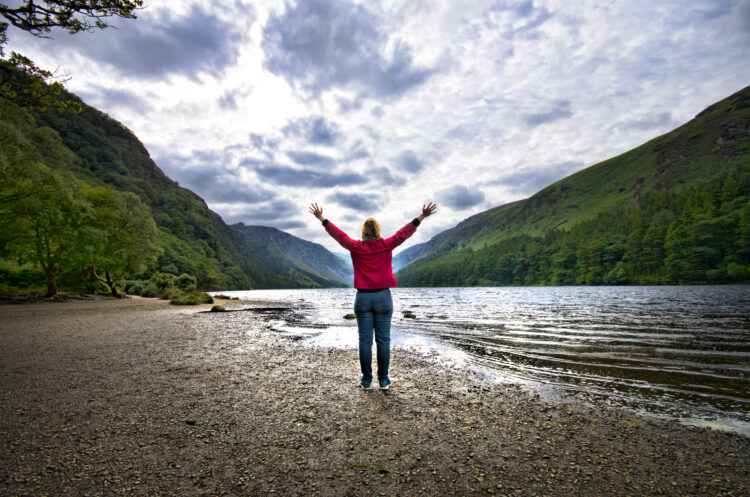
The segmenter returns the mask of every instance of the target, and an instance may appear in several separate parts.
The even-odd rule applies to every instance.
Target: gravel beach
[[[0,444],[0,495],[270,495],[373,496],[452,495],[568,496],[629,495],[741,496],[750,494],[750,439],[739,435],[636,416],[622,411],[597,409],[574,403],[552,405],[517,387],[478,381],[470,373],[444,367],[414,353],[395,348],[390,369],[395,383],[389,392],[358,390],[359,368],[356,351],[306,347],[269,329],[265,313],[248,311],[208,313],[209,306],[182,308],[154,299],[133,298],[120,300],[83,300],[0,306]],[[274,303],[223,301],[228,310],[279,307]]]

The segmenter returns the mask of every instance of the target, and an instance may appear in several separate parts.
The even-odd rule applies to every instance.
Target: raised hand
[[[430,202],[426,205],[423,204],[422,212],[422,216],[427,217],[436,212],[437,206],[438,205],[431,203],[433,202]]]
[[[437,208],[437,205],[431,202],[430,201],[427,205],[423,204],[422,211],[421,215],[418,218],[420,222],[424,220],[424,218],[425,218],[435,213]]]
[[[309,212],[312,214],[322,222],[325,218],[323,216],[323,210],[321,206],[320,205],[319,207],[317,203],[312,203],[309,208]]]

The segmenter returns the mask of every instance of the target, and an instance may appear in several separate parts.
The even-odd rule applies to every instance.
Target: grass
[[[170,300],[171,304],[178,305],[188,305],[209,304],[214,302],[213,298],[209,295],[203,292],[195,291],[189,292],[184,292],[178,295],[174,295]]]

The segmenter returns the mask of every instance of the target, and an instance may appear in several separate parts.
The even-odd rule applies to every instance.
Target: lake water
[[[444,362],[466,368],[494,381],[519,383],[557,401],[572,398],[600,405],[623,407],[652,415],[676,417],[686,422],[731,429],[750,436],[750,285],[725,286],[635,287],[538,287],[393,289],[394,309],[391,346],[413,348]],[[223,293],[243,298],[288,302],[293,308],[293,312],[269,318],[269,327],[282,334],[311,345],[346,348],[357,348],[356,322],[343,320],[343,314],[353,312],[354,289],[330,289],[322,290],[267,290]],[[415,319],[403,318],[402,311],[414,311]]]

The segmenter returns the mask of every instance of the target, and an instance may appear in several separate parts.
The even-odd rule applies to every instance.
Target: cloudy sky
[[[295,4],[282,1],[149,1],[136,20],[116,21],[117,29],[71,35],[56,31],[51,39],[38,39],[11,29],[9,49],[23,52],[43,67],[72,73],[68,88],[134,131],[166,174],[203,197],[226,221],[273,226],[340,251],[306,209],[309,202],[321,202],[326,216],[355,237],[365,216],[378,217],[387,235],[418,214],[423,201],[437,201],[439,208],[409,243],[421,242],[477,212],[530,195],[566,175],[626,151],[689,120],[705,107],[750,84],[750,0],[659,1],[394,1],[302,0]]]

